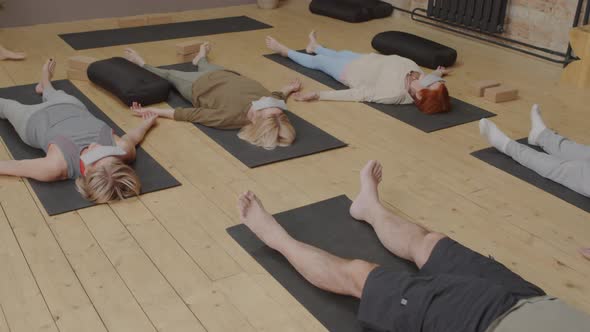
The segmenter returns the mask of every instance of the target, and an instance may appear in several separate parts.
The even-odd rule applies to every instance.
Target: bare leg
[[[322,250],[300,242],[292,238],[263,207],[259,199],[251,191],[240,195],[238,205],[241,221],[255,233],[265,244],[281,253],[305,279],[317,287],[330,292],[361,298],[363,288],[368,275],[377,265],[359,260],[349,260],[334,256]]]
[[[318,42],[317,39],[317,35],[315,31],[316,30],[312,30],[309,35],[309,42],[306,48],[306,52],[310,54],[316,53],[315,52],[316,47],[321,46]]]
[[[26,54],[21,52],[14,52],[7,49],[0,45],[0,60],[22,60],[26,58]]]
[[[200,47],[199,53],[198,53],[192,61],[193,65],[197,65],[201,59],[206,59],[211,50],[211,46],[209,42],[204,42]]]
[[[266,40],[266,44],[269,49],[275,52],[280,54],[285,57],[287,57],[290,50],[289,48],[284,45],[280,43],[275,39],[267,35]]]
[[[380,240],[385,247],[395,255],[414,262],[420,268],[427,262],[434,247],[445,235],[438,233],[431,232],[418,225],[405,220],[401,217],[394,214],[389,210],[383,206],[379,199],[378,190],[378,185],[381,181],[382,177],[382,167],[380,163],[376,161],[369,161],[361,171],[360,174],[361,190],[351,206],[350,212],[353,217],[358,220],[364,220],[373,226]]]
[[[42,73],[40,81],[37,85],[35,89],[36,93],[39,94],[43,94],[44,91],[46,87],[52,87],[51,81],[53,77],[56,65],[56,61],[52,59],[48,59],[42,68]]]
[[[126,48],[124,51],[124,57],[131,62],[141,67],[143,67],[146,63],[144,59],[142,58],[138,52],[131,48]]]

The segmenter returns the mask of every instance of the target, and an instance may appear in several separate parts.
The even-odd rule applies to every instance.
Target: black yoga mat
[[[85,200],[76,190],[74,180],[66,180],[57,182],[47,183],[29,179],[30,184],[49,215],[55,215],[95,205],[95,204]],[[138,146],[136,160],[132,165],[140,179],[142,184],[141,193],[146,193],[160,190],[180,185],[178,181],[143,149]],[[10,123],[5,120],[0,120],[0,135],[15,160],[38,158],[46,156],[44,152],[26,145],[20,138]],[[125,133],[78,89],[68,80],[53,81],[54,87],[78,98],[88,109],[93,115],[108,124],[117,135],[121,136]],[[34,92],[35,84],[4,88],[0,89],[0,98],[16,100],[24,104],[37,104],[42,102],[41,97]]]
[[[295,129],[297,134],[296,140],[291,146],[285,147],[278,147],[273,150],[266,150],[252,145],[238,138],[237,134],[239,130],[224,130],[207,127],[199,124],[193,124],[248,167],[253,168],[272,163],[305,156],[333,149],[347,146],[347,144],[332,136],[315,126],[294,114],[290,112],[286,113]],[[192,105],[173,89],[167,102],[171,106],[175,108],[180,107],[192,107]],[[183,71],[195,71],[198,69],[190,63],[183,63],[172,65],[159,67],[166,69],[173,69]]]
[[[587,212],[590,212],[590,198],[582,195],[560,184],[545,178],[514,160],[510,157],[500,152],[495,147],[491,147],[471,153],[471,155],[534,186],[563,200]],[[540,152],[544,152],[540,147],[529,145],[526,137],[518,140],[519,143],[524,144]]]
[[[266,24],[245,16],[231,17],[164,24],[137,27],[102,30],[63,34],[58,35],[74,49],[79,50],[115,46],[157,41],[183,38],[226,33],[247,31],[271,28],[273,27]]]
[[[451,98],[452,110],[447,113],[439,113],[430,115],[420,112],[416,106],[412,104],[402,105],[393,105],[373,103],[364,103],[367,105],[407,124],[428,133],[479,120],[482,118],[493,117],[495,114],[455,98]],[[310,69],[300,65],[289,59],[278,54],[269,54],[264,56],[269,59],[336,90],[342,90],[349,88],[328,75],[318,70]],[[304,53],[304,50],[299,51]]]
[[[338,256],[350,259],[361,259],[397,269],[401,271],[418,272],[414,264],[394,256],[382,246],[372,228],[365,223],[354,220],[348,213],[351,202],[346,196],[342,195],[331,199],[274,215],[279,222],[294,238],[327,251]],[[228,228],[227,232],[312,314],[330,331],[349,332],[363,331],[356,318],[359,305],[359,301],[351,297],[333,294],[319,289],[307,282],[289,263],[282,255],[263,244],[244,224]]]

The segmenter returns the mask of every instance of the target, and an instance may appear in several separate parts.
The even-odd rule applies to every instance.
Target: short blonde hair
[[[238,137],[254,145],[270,150],[274,149],[278,146],[284,147],[292,144],[296,137],[296,133],[286,114],[282,113],[280,115],[268,117],[247,125],[240,130]]]
[[[76,179],[76,188],[85,199],[98,203],[105,203],[109,201],[118,199],[121,200],[128,197],[139,195],[141,186],[140,181],[134,170],[117,158],[111,163],[94,167],[87,170],[85,175]]]

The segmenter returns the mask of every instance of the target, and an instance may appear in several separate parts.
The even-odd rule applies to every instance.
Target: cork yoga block
[[[68,59],[67,65],[69,69],[79,70],[80,71],[87,71],[89,65],[98,60],[95,58],[86,56],[82,56],[78,55],[80,56],[73,56],[69,58]]]
[[[482,80],[484,81],[479,81],[472,83],[471,88],[471,90],[472,94],[478,97],[483,97],[484,95],[484,91],[489,88],[500,86],[500,82],[493,80]]]
[[[181,55],[185,55],[197,53],[200,49],[200,47],[203,43],[203,41],[192,40],[190,41],[183,42],[176,44],[176,53]]]
[[[273,9],[278,7],[279,5],[279,0],[257,0],[258,7],[262,9]]]
[[[494,87],[486,89],[484,93],[484,97],[488,100],[497,103],[505,102],[514,100],[518,98],[518,90],[507,86],[497,86],[499,87]]]
[[[89,81],[88,75],[86,70],[82,71],[83,70],[69,69],[67,71],[67,76],[69,80],[88,81]]]
[[[181,54],[177,53],[176,56],[176,60],[180,63],[192,61],[196,56],[198,53],[185,54]]]
[[[149,16],[147,19],[147,24],[149,25],[153,25],[164,24],[173,23],[174,21],[173,17],[170,15],[159,15],[157,16]]]
[[[144,17],[134,17],[130,18],[122,18],[118,19],[118,26],[121,28],[126,28],[144,26],[147,24],[147,19]]]

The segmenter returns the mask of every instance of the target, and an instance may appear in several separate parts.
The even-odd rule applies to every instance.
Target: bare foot
[[[192,61],[193,65],[195,65],[196,66],[201,59],[207,57],[211,50],[211,46],[209,42],[203,42],[205,43],[201,44],[199,52]]]
[[[253,192],[249,191],[240,195],[238,202],[238,207],[240,215],[240,220],[268,246],[274,249],[277,249],[279,245],[283,244],[290,236],[264,208],[261,202]]]
[[[306,52],[310,54],[316,53],[315,52],[316,47],[320,46],[318,42],[317,41],[317,35],[315,31],[316,30],[312,30],[309,35],[309,43],[306,48]]]
[[[266,40],[266,44],[269,49],[275,52],[280,54],[285,57],[288,55],[289,50],[290,49],[285,46],[273,38],[267,35]]]
[[[131,48],[126,48],[124,52],[124,57],[131,62],[141,67],[142,67],[146,64],[145,63],[144,59],[140,56],[138,52]]]
[[[11,51],[7,49],[0,45],[0,60],[22,60],[26,58],[26,53],[18,52]]]
[[[43,94],[45,84],[51,81],[53,77],[56,65],[56,61],[53,59],[48,59],[42,68],[42,76],[40,81],[35,88],[36,93],[41,94]]]
[[[580,248],[579,252],[587,259],[590,260],[590,247],[588,248]]]
[[[352,204],[349,211],[352,217],[358,220],[367,220],[368,216],[377,209],[379,208],[378,186],[382,179],[382,165],[377,161],[371,159],[363,168],[360,172],[360,176],[361,188],[360,192]]]

